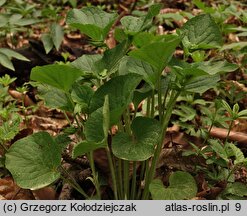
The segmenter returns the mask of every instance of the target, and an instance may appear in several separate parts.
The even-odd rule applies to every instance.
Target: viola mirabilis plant
[[[93,44],[105,47],[103,54],[83,55],[70,64],[56,64],[34,67],[31,73],[31,79],[35,81],[39,91],[46,105],[52,108],[56,108],[72,114],[76,123],[76,134],[79,139],[72,152],[72,157],[87,156],[90,162],[95,190],[95,194],[86,194],[78,184],[72,180],[68,181],[87,199],[93,198],[100,199],[100,183],[93,159],[93,153],[96,149],[104,148],[107,154],[111,175],[111,187],[114,195],[113,199],[190,199],[196,195],[197,189],[194,178],[188,173],[180,171],[173,174],[170,178],[170,186],[166,189],[159,180],[154,180],[156,166],[162,147],[164,137],[177,97],[183,92],[201,93],[215,86],[220,79],[220,74],[227,71],[221,70],[211,70],[220,62],[199,62],[188,64],[185,57],[182,61],[172,56],[178,46],[184,48],[187,57],[196,50],[217,49],[223,44],[219,29],[210,15],[203,15],[197,16],[188,21],[176,34],[164,35],[155,35],[149,31],[153,19],[160,11],[162,5],[152,5],[145,16],[138,17],[128,16],[121,18],[121,27],[117,29],[117,39],[119,43],[115,48],[109,49],[106,45],[102,46],[111,27],[118,17],[115,13],[107,13],[95,7],[86,7],[79,10],[74,9],[69,12],[67,19],[68,24],[78,29],[84,34],[91,38]],[[6,154],[6,166],[19,186],[23,188],[37,189],[50,184],[60,178],[67,178],[61,166],[61,153],[69,142],[63,142],[57,137],[51,137],[47,132],[38,132],[14,143]],[[145,113],[137,112],[137,107],[142,100],[148,101]],[[134,104],[136,112],[130,112],[129,107],[130,103]],[[110,130],[113,125],[118,131],[113,135]],[[163,72],[166,67],[171,68],[169,73]]]

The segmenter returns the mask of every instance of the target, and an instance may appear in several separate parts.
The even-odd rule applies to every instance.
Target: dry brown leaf
[[[26,93],[25,96],[23,93],[17,92],[19,91],[9,89],[8,93],[9,91],[9,93],[12,97],[20,102],[23,100],[24,97],[24,105],[25,107],[32,106],[35,104]]]
[[[34,197],[31,192],[31,191],[27,189],[23,189],[16,185],[12,178],[10,177],[6,177],[1,179],[0,180],[0,195],[5,198],[3,199],[12,200],[33,200],[34,198]]]
[[[46,188],[42,188],[37,190],[33,190],[32,192],[36,200],[55,200],[57,196],[56,192],[53,187],[44,187]]]

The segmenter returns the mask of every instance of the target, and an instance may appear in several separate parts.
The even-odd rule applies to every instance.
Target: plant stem
[[[72,124],[66,112],[67,111],[63,111],[64,115],[70,126],[72,126]],[[79,124],[77,122],[78,126],[79,128]]]
[[[135,199],[139,200],[141,197],[142,186],[142,182],[144,178],[144,174],[146,165],[146,161],[142,161],[141,164],[140,180],[139,187],[137,195],[137,198]]]
[[[155,93],[153,89],[152,93],[152,97],[151,106],[151,118],[153,118],[155,113]]]
[[[137,167],[137,163],[135,160],[133,163],[133,170],[132,181],[131,190],[131,194],[130,199],[133,200],[135,199],[136,189],[136,175]]]
[[[64,172],[66,175],[66,177],[65,177],[62,175],[60,176],[63,180],[67,182],[75,189],[81,194],[86,198],[84,199],[88,199],[90,198],[80,186],[76,181],[69,173],[68,171],[61,166],[60,167]]]
[[[115,200],[118,200],[118,193],[117,184],[115,171],[112,158],[111,153],[109,147],[106,148],[106,149],[108,161],[110,167],[111,175],[112,179],[113,187],[114,196]]]
[[[118,165],[117,170],[119,187],[118,189],[119,199],[123,199],[123,192],[124,194],[123,189],[123,184],[122,180],[123,182],[122,173],[122,160],[118,158]]]
[[[162,109],[162,99],[161,84],[161,76],[159,76],[158,83],[158,88],[157,86],[158,90],[158,105],[159,115],[159,119],[162,123],[163,116]]]
[[[124,199],[129,199],[129,161],[124,160],[123,165],[124,177],[123,175],[124,179]],[[131,128],[130,123],[131,125],[130,118],[130,113],[128,108],[123,114],[125,126],[125,129],[129,136],[131,137],[132,133],[131,132]]]
[[[145,178],[145,185],[143,193],[142,199],[148,199],[149,193],[149,185],[151,182],[154,176],[156,170],[156,166],[162,149],[163,142],[166,132],[172,112],[174,106],[176,102],[177,97],[179,96],[180,92],[175,92],[175,91],[171,93],[171,96],[167,105],[167,108],[165,113],[164,116],[162,124],[162,133],[160,137],[160,140],[156,148],[153,159],[151,165],[151,167],[148,174]]]
[[[124,166],[123,165],[124,177],[123,175],[124,179],[124,199],[127,200],[129,199],[129,161],[124,160],[123,164]]]
[[[227,135],[225,140],[225,144],[226,144],[229,138],[230,133],[234,122],[233,118],[230,123],[230,124]]]
[[[146,112],[146,116],[149,117],[150,115],[150,109],[151,99],[149,96],[147,99],[147,105]]]
[[[91,152],[93,151],[89,152],[88,156],[90,164],[91,169],[92,171],[92,175],[94,180],[94,184],[96,191],[96,196],[99,200],[101,196],[100,191],[100,186],[98,181],[98,177],[96,172],[93,156],[93,152]]]

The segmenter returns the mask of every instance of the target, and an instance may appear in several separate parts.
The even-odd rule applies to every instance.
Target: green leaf
[[[142,32],[134,36],[133,43],[137,48],[141,48],[141,47],[146,45],[150,43],[151,41],[155,41],[155,38],[158,36],[155,36],[152,34],[148,32]]]
[[[73,27],[77,28],[83,33],[90,37],[95,41],[104,41],[112,25],[117,17],[117,14],[113,13],[107,13],[97,7],[85,7],[80,10],[78,9],[74,9],[70,11],[69,12],[67,16],[67,23]]]
[[[0,14],[0,27],[3,28],[1,27],[6,27],[8,23],[8,16],[5,14]]]
[[[247,42],[241,41],[243,42],[237,42],[229,44],[227,44],[223,45],[221,49],[219,50],[221,51],[228,50],[232,50],[230,49],[235,50],[240,50],[246,47],[247,46]]]
[[[180,21],[184,19],[184,17],[178,13],[163,13],[158,16],[158,17],[162,19],[163,20],[170,19],[176,21]]]
[[[215,87],[217,83],[220,79],[220,76],[216,74],[217,75],[204,75],[196,77],[193,77],[186,82],[185,85],[184,90],[188,91],[189,92],[199,93],[203,93],[209,89]]]
[[[61,162],[61,153],[60,149],[58,145],[50,135],[46,132],[39,132],[37,133],[19,140],[12,145],[9,150],[6,154],[6,167],[11,173],[15,181],[21,188],[25,188],[33,190],[37,189],[42,188],[52,183],[60,177],[60,173],[58,172],[58,168]]]
[[[129,34],[134,35],[146,29],[152,22],[153,17],[160,13],[159,12],[161,8],[161,4],[155,4],[150,7],[148,13],[144,16],[140,17],[128,16],[124,16],[120,21],[124,28],[126,33]]]
[[[20,129],[21,118],[18,114],[14,113],[8,121],[1,123],[0,130],[0,141],[5,143],[6,142],[10,141],[19,133]]]
[[[133,134],[131,138],[126,132],[120,132],[115,135],[112,140],[112,151],[115,156],[122,159],[132,161],[142,161],[146,160],[152,156],[155,150],[155,146],[158,142],[160,137],[161,129],[159,122],[157,120],[145,117],[137,117],[132,121],[131,129]]]
[[[38,22],[39,21],[35,19],[23,18],[22,19],[18,19],[20,20],[14,21],[12,19],[12,24],[19,26],[25,26],[34,24]]]
[[[13,71],[15,70],[13,65],[11,61],[8,56],[0,52],[0,64],[5,67]]]
[[[52,24],[50,30],[50,35],[52,39],[54,46],[55,44],[56,50],[59,50],[59,48],[62,42],[64,37],[64,33],[62,28],[59,24],[53,23]]]
[[[149,64],[141,60],[130,57],[126,57],[120,64],[119,69],[119,73],[120,75],[124,75],[130,73],[135,73],[140,75],[144,77],[143,78],[154,90],[157,81],[159,77],[160,73],[160,72],[156,70]]]
[[[164,68],[167,64],[171,58],[173,53],[181,40],[178,37],[174,36],[170,36],[163,39],[165,40],[163,41],[154,42],[140,48],[141,49],[134,50],[129,53],[130,56],[137,58],[152,65],[154,68],[160,72],[163,71]]]
[[[46,53],[47,55],[52,49],[54,44],[52,38],[50,34],[42,34],[41,36],[41,40],[44,46]]]
[[[223,107],[228,113],[232,115],[233,112],[230,106],[225,100],[221,100],[221,103]]]
[[[134,91],[133,102],[135,109],[137,109],[139,104],[146,98],[147,98],[147,97],[152,95],[152,90],[150,86],[145,86],[144,84],[144,87],[140,89],[137,89]]]
[[[72,100],[76,103],[84,106],[85,108],[84,112],[85,111],[87,114],[89,107],[90,101],[94,93],[94,92],[90,86],[84,85],[80,85],[79,83],[75,83],[72,88],[71,96]]]
[[[9,24],[13,25],[14,24],[15,26],[15,23],[22,19],[23,16],[20,14],[12,14],[9,18]]]
[[[106,140],[108,136],[108,131],[110,126],[109,123],[109,117],[110,119],[109,112],[109,98],[106,94],[103,106],[92,113],[90,115],[86,123],[85,124],[85,136],[87,140],[88,141],[98,143],[105,139]]]
[[[0,6],[4,5],[5,4],[7,0],[0,0]]]
[[[187,81],[190,80],[191,78],[195,78],[203,75],[207,75],[208,73],[203,70],[196,68],[198,67],[193,67],[193,64],[190,64],[186,62],[178,60],[179,59],[172,58],[170,62],[169,61],[169,66],[172,70],[172,72],[176,74],[177,78],[182,81],[182,84],[186,79]]]
[[[152,5],[151,5],[146,16],[146,20],[144,21],[147,21],[151,19],[157,15],[158,15],[162,7],[162,4],[154,4]]]
[[[69,2],[74,9],[77,5],[77,0],[69,0]]]
[[[238,65],[230,63],[226,61],[219,61],[215,62],[209,61],[205,61],[207,62],[201,62],[195,63],[191,66],[193,67],[197,67],[195,68],[200,69],[206,72],[211,75],[217,74],[219,73],[232,72],[238,69]]]
[[[207,7],[205,3],[200,0],[194,0],[192,1],[194,5],[195,4],[198,8],[202,10],[206,13],[214,13],[216,9],[215,9],[212,7]]]
[[[103,56],[99,54],[94,54],[96,55],[83,55],[71,63],[72,66],[79,69],[85,73],[87,75],[93,75],[96,77],[102,72],[103,68],[104,67],[101,67],[99,62],[100,62],[103,57]]]
[[[191,19],[185,23],[181,30],[183,37],[182,41],[183,45],[186,49],[192,50],[197,49],[203,49],[220,48],[223,42],[221,33],[219,28],[213,19],[209,14],[202,14]]]
[[[58,109],[66,111],[73,112],[74,107],[70,100],[64,91],[61,90],[45,84],[36,84],[36,85],[38,88],[38,96],[44,100],[46,106],[52,108]]]
[[[231,184],[228,184],[226,188],[223,193],[226,194],[231,194],[236,195],[241,197],[246,196],[247,196],[247,186],[244,184],[240,182],[235,182]]]
[[[210,139],[209,142],[212,149],[214,150],[216,154],[220,156],[220,157],[226,161],[228,161],[228,157],[227,153],[224,148],[219,142],[218,140],[214,140]]]
[[[240,164],[245,162],[245,160],[246,160],[244,155],[242,151],[238,147],[233,144],[228,144],[228,145],[231,149],[233,153],[234,157],[235,155],[234,165]]]
[[[70,136],[69,138],[68,134],[64,133],[61,133],[55,137],[54,140],[58,145],[60,149],[60,152],[62,152],[68,145],[71,141]]]
[[[114,37],[116,41],[121,42],[127,39],[127,36],[122,28],[120,28],[116,27],[114,31]]]
[[[72,84],[84,73],[78,69],[72,67],[67,65],[63,65],[53,64],[54,65],[38,66],[37,66],[32,69],[30,78],[41,83],[47,84],[57,88],[65,91],[67,93],[72,86]]]
[[[120,20],[122,25],[125,29],[125,33],[133,35],[141,31],[144,23],[145,17],[142,17],[138,18],[140,17],[129,16],[125,16]]]
[[[75,146],[73,149],[72,156],[74,158],[76,157],[95,150],[99,148],[103,148],[107,147],[107,142],[109,126],[109,99],[106,95],[104,105],[90,115],[88,120],[85,124],[85,136],[87,140],[83,141]]]
[[[99,108],[103,106],[106,94],[107,95],[109,95],[109,99],[110,119],[111,125],[117,122],[118,122],[119,119],[123,112],[132,100],[133,92],[141,80],[141,76],[140,76],[136,74],[127,74],[129,75],[125,75],[114,77],[103,85],[96,91],[91,100],[90,105],[90,111],[93,112]]]
[[[185,122],[190,121],[194,119],[195,119],[196,115],[196,110],[193,108],[189,106],[184,105],[180,105],[179,108],[180,109],[175,109],[173,110],[173,114],[178,115],[180,120],[180,121]]]
[[[23,61],[31,61],[24,56],[19,53],[7,48],[0,48],[0,53],[2,53],[6,55],[7,56],[9,57],[7,58],[13,58]]]
[[[90,141],[83,141],[75,145],[72,152],[72,158],[76,158],[77,157],[85,154],[100,148],[104,148],[108,145],[106,145],[106,141],[104,140],[105,141],[98,142],[98,143]]]
[[[101,142],[105,137],[105,135],[103,127],[103,106],[92,113],[90,115],[86,123],[85,124],[85,132],[84,130],[85,136],[87,141],[92,142],[96,142],[94,143]]]
[[[106,68],[107,70],[109,75],[117,70],[121,59],[124,57],[128,50],[130,45],[130,41],[129,40],[125,40],[112,49],[105,51],[105,52],[102,59],[101,63],[105,70]]]
[[[172,173],[169,179],[169,187],[165,188],[161,180],[157,179],[153,180],[150,185],[149,187],[152,197],[153,200],[179,200],[190,199],[196,196],[197,190],[197,185],[194,179],[189,173],[181,171],[177,171],[177,172]]]
[[[246,117],[247,115],[247,109],[243,110],[238,113],[239,118],[244,117]]]

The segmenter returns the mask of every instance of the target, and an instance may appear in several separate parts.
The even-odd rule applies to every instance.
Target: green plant
[[[62,27],[58,24],[54,23],[52,23],[50,27],[50,32],[48,33],[42,34],[41,39],[42,43],[43,42],[46,53],[49,53],[55,45],[56,50],[59,50],[59,48],[63,40],[64,34]]]
[[[0,161],[0,168],[4,167],[5,155],[5,154],[8,150],[8,145],[9,141],[11,141],[19,131],[19,125],[21,121],[21,119],[17,112],[19,110],[15,108],[15,101],[11,97],[8,92],[9,86],[12,82],[14,82],[15,78],[10,78],[9,75],[6,75],[0,78],[0,146],[1,152]]]
[[[28,59],[24,56],[20,54],[19,53],[7,48],[0,48],[0,64],[9,69],[14,71],[15,69],[13,63],[11,61],[12,57],[13,58],[23,61],[29,61],[29,59]]]
[[[24,31],[27,29],[24,27],[31,25],[35,23],[37,23],[37,19],[33,18],[32,14],[34,11],[35,6],[29,6],[22,1],[18,1],[10,2],[6,3],[4,0],[1,4],[2,8],[3,6],[2,12],[0,16],[1,19],[0,24],[1,33],[3,36],[8,35],[12,35],[16,33],[17,32]]]
[[[122,25],[118,33],[122,40],[115,48],[109,49],[104,45],[104,41],[112,25],[118,16],[114,13],[107,13],[95,7],[87,7],[80,10],[74,9],[69,12],[67,18],[67,23],[73,27],[77,28],[89,37],[95,45],[101,45],[104,49],[104,54],[84,55],[70,64],[55,64],[32,68],[31,79],[35,81],[41,96],[47,106],[63,110],[65,114],[69,112],[73,115],[77,128],[76,132],[77,142],[72,151],[72,157],[86,155],[89,159],[92,172],[92,181],[95,187],[95,194],[86,194],[76,182],[61,167],[61,153],[68,142],[60,142],[59,136],[53,137],[43,131],[19,140],[12,145],[6,155],[6,166],[19,186],[23,188],[38,189],[50,184],[60,178],[67,180],[86,198],[100,198],[100,181],[93,159],[93,151],[102,148],[106,151],[110,169],[113,193],[115,199],[149,199],[151,194],[153,199],[160,198],[169,199],[173,198],[182,199],[188,199],[195,196],[197,189],[192,176],[185,172],[176,172],[171,176],[169,188],[165,189],[161,183],[154,179],[157,163],[162,147],[164,138],[174,107],[181,92],[200,94],[215,86],[220,79],[220,73],[226,72],[223,68],[230,63],[220,61],[212,62],[198,62],[191,64],[185,62],[192,51],[219,48],[222,44],[222,39],[218,27],[210,15],[200,15],[189,20],[175,35],[155,35],[149,31],[152,26],[153,17],[159,13],[161,5],[152,5],[146,14],[140,17],[126,16],[120,20]],[[170,193],[181,189],[181,185],[176,178],[181,179],[190,179],[190,181],[183,184],[184,190],[180,196],[159,196],[159,190]],[[184,60],[176,59],[173,54],[178,46],[182,46],[185,51]],[[147,100],[146,115],[137,112],[137,107],[142,100]],[[130,112],[129,105],[132,101],[135,106],[135,112]],[[112,125],[118,128],[116,134],[111,133]],[[236,65],[230,65],[227,70],[234,70]],[[163,72],[166,67],[170,68],[170,73]],[[92,90],[93,85],[96,90]],[[35,168],[36,172],[32,173]]]
[[[205,124],[209,125],[207,136],[206,136],[202,147],[198,147],[192,143],[189,144],[193,147],[193,151],[187,151],[183,152],[183,156],[189,156],[193,155],[200,156],[204,158],[208,168],[202,167],[198,167],[199,170],[206,174],[206,178],[211,185],[221,182],[225,182],[225,187],[223,191],[218,198],[221,199],[242,199],[246,194],[247,187],[244,183],[236,182],[235,175],[234,176],[235,171],[244,166],[247,167],[247,159],[244,155],[242,151],[233,143],[228,142],[228,139],[233,126],[233,122],[237,119],[242,118],[246,118],[247,111],[245,110],[239,111],[239,107],[237,103],[231,108],[229,104],[223,100],[216,103],[215,111],[209,110],[207,108],[203,108],[202,112],[207,115]],[[217,139],[210,139],[210,132],[213,126],[219,123],[225,127],[228,127],[228,132],[224,143]],[[227,110],[227,117],[224,117]],[[225,122],[229,122],[228,124]]]

